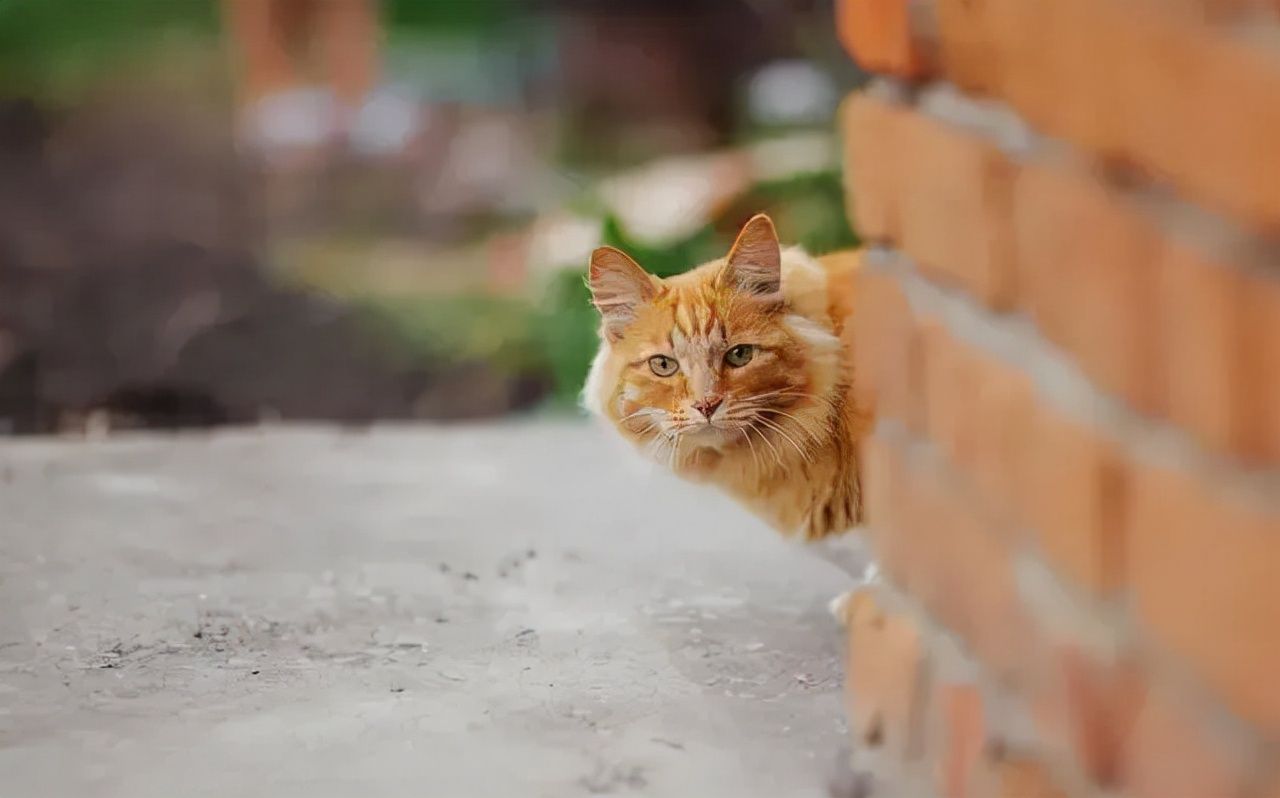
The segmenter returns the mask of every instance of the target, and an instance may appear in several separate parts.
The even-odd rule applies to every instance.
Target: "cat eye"
[[[755,351],[755,346],[748,344],[741,344],[729,349],[724,358],[726,363],[730,366],[735,368],[744,366],[753,359]]]
[[[665,355],[655,355],[649,358],[649,366],[654,374],[661,377],[667,377],[671,376],[677,372],[679,368],[678,363],[675,359]]]

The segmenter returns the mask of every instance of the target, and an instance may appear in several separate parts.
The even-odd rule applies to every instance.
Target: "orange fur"
[[[769,217],[760,214],[747,223],[728,256],[663,281],[651,276],[621,251],[605,247],[593,253],[590,276],[594,304],[602,313],[601,344],[584,392],[585,404],[627,439],[686,479],[717,485],[785,535],[813,540],[850,530],[862,517],[857,444],[870,427],[871,412],[852,403],[851,316],[860,254],[854,250],[814,259],[798,248],[781,249]],[[739,344],[755,347],[745,364]]]

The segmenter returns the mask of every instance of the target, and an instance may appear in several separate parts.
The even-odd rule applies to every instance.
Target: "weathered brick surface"
[[[1159,409],[1155,322],[1147,304],[1154,289],[1153,259],[1159,251],[1160,239],[1148,218],[1120,200],[1094,174],[1048,166],[1033,171],[1018,189],[1016,221],[1019,260],[1027,286],[1027,304],[1046,337],[1073,355],[1090,378],[1142,410]]]
[[[993,308],[1004,309],[1012,306],[1015,294],[1013,260],[1012,196],[1014,167],[990,143],[934,120],[915,115],[910,116],[903,142],[908,149],[900,191],[902,202],[902,249],[923,267],[964,286]]]
[[[1240,388],[1243,399],[1241,450],[1247,458],[1273,466],[1280,464],[1280,392],[1280,274],[1250,283],[1239,312],[1246,322],[1244,377]]]
[[[1025,457],[1034,413],[1033,387],[1027,375],[958,339],[937,319],[924,319],[919,332],[922,381],[920,387],[924,395],[926,426],[930,435],[953,463],[968,472],[986,508],[1001,522],[1013,523],[1024,503],[1019,500],[1027,488],[1029,458]]]
[[[1198,720],[1196,711],[1170,692],[1156,690],[1149,694],[1137,718],[1130,738],[1127,742],[1121,784],[1126,794],[1138,798],[1197,798],[1242,796],[1248,777],[1246,755],[1236,747],[1215,737],[1212,730]]]
[[[874,407],[880,417],[902,420],[915,427],[919,427],[923,415],[922,398],[919,388],[919,359],[914,314],[901,287],[891,276],[872,272],[864,275],[855,299],[854,330],[854,371],[861,376],[855,385],[855,398],[860,407]]]
[[[1163,375],[1170,419],[1192,432],[1208,449],[1227,454],[1249,449],[1249,432],[1245,424],[1251,371],[1248,320],[1242,312],[1249,287],[1246,277],[1226,264],[1215,263],[1192,246],[1174,243],[1167,248],[1159,265],[1160,290],[1158,294],[1162,343],[1160,355],[1170,366]]]
[[[1280,738],[1280,633],[1280,516],[1244,498],[1232,496],[1186,473],[1138,464],[1134,470],[1132,507],[1129,515],[1127,572],[1139,616],[1155,638],[1195,668],[1239,715]]]
[[[921,745],[922,684],[925,677],[924,651],[920,631],[908,617],[884,611],[868,591],[853,596],[847,609],[848,648],[846,694],[855,745],[887,750],[898,759],[911,756]]]
[[[1251,42],[1223,27],[1206,24],[1202,14],[1179,13],[1176,3],[1155,3],[1144,0],[1114,3],[1103,0],[1047,0],[1033,5],[1005,0],[937,0],[943,73],[967,89],[1004,98],[1044,132],[1105,156],[1125,159],[1197,200],[1265,231],[1280,229],[1280,153],[1271,145],[1280,134],[1280,57],[1271,46]]]
[[[933,695],[939,729],[940,759],[935,776],[940,793],[947,798],[964,798],[972,793],[972,787],[982,766],[987,746],[987,727],[982,694],[975,684],[963,682],[951,682],[938,685]]]
[[[968,798],[1066,798],[1067,794],[1060,789],[1043,763],[1032,759],[1015,756],[991,756],[984,760],[974,774],[964,795]]]
[[[1189,432],[1208,451],[1253,465],[1280,464],[1280,451],[1276,431],[1280,391],[1280,283],[1266,275],[1247,274],[1223,260],[1212,258],[1192,245],[1171,241],[1158,264],[1160,285],[1157,294],[1161,342],[1159,356],[1166,365],[1162,372],[1169,419]]]
[[[844,175],[849,198],[847,205],[851,223],[866,242],[873,243],[897,243],[901,229],[901,208],[902,156],[906,151],[903,139],[909,113],[862,91],[849,96],[842,105],[840,126],[844,135]]]
[[[1027,636],[1027,618],[1016,591],[1013,554],[1007,541],[993,531],[973,491],[947,464],[925,454],[909,453],[898,462],[868,464],[869,471],[896,476],[902,483],[890,486],[892,527],[876,521],[875,544],[884,569],[897,584],[914,595],[935,617],[962,636],[977,657],[1002,674],[1016,671]],[[886,456],[891,448],[877,444],[868,449],[868,461]]]
[[[1119,781],[1124,753],[1131,738],[1135,721],[1145,701],[1147,685],[1140,667],[1133,659],[1122,657],[1103,657],[1088,651],[1073,640],[1050,637],[1032,660],[1036,669],[1028,676],[1026,696],[1045,749],[1068,759],[1096,785],[1113,788]]]
[[[1086,422],[1075,420],[1045,403],[1036,406],[1029,433],[1022,443],[1035,454],[1026,458],[1026,485],[1022,493],[1025,518],[1033,530],[1046,557],[1073,581],[1098,593],[1106,593],[1121,586],[1124,549],[1122,522],[1125,470],[1115,446],[1101,438]]]
[[[879,590],[895,607],[849,632],[867,650],[850,658],[849,690],[856,731],[896,742],[885,794],[1179,798],[1280,796],[1280,408],[1280,3],[1275,0],[918,0],[880,3],[845,3],[844,37],[880,73],[953,87],[853,95],[841,112],[851,219],[883,252],[866,271],[856,324],[857,393],[880,408],[878,427],[863,447],[869,540],[881,566]],[[1023,137],[1007,119],[1010,108],[1040,136]]]

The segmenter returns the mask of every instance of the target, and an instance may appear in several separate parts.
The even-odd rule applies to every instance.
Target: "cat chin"
[[[693,430],[684,432],[679,435],[682,444],[697,449],[707,449],[722,451],[732,446],[741,439],[741,433],[736,430],[710,426],[704,426]]]

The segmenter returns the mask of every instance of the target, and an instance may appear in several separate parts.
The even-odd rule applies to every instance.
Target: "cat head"
[[[666,280],[651,275],[622,251],[605,246],[592,253],[589,281],[593,303],[601,314],[601,344],[584,391],[584,403],[595,414],[608,420],[620,434],[678,470],[685,458],[702,459],[740,453],[756,463],[780,461],[787,454],[803,456],[830,412],[829,397],[839,373],[839,340],[829,329],[820,267],[801,252],[781,249],[772,221],[758,214],[745,225],[727,256]]]

